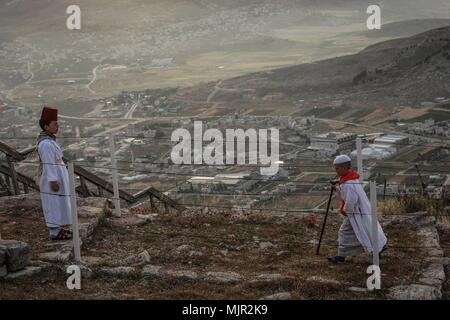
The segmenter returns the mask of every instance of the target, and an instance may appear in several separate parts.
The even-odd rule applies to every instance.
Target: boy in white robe
[[[339,240],[338,255],[334,257],[329,257],[328,260],[333,263],[340,263],[345,262],[346,257],[359,255],[364,252],[373,252],[372,241],[372,225],[371,206],[363,187],[359,180],[359,174],[351,169],[351,159],[345,155],[339,155],[334,161],[335,170],[339,176],[339,186],[336,190],[340,196],[341,199],[339,212],[345,217],[339,231]],[[378,224],[378,243],[381,248],[380,255],[387,250],[387,239],[379,223]]]
[[[40,160],[40,166],[39,170],[40,178],[39,182],[41,195],[42,205],[46,223],[52,240],[67,240],[72,238],[72,232],[70,231],[71,223],[71,209],[69,193],[69,179],[67,169],[62,159],[63,155],[62,150],[56,142],[55,134],[57,133],[59,128],[57,120],[57,109],[44,107],[39,123],[42,130],[38,138],[37,144],[37,148]]]

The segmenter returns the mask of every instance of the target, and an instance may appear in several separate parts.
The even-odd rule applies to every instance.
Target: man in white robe
[[[71,217],[70,193],[68,171],[62,159],[63,155],[62,151],[56,141],[55,135],[58,131],[57,113],[57,109],[49,108],[45,107],[42,112],[42,115],[39,123],[42,131],[38,139],[37,145],[40,161],[40,190],[43,210],[47,227],[48,227],[51,239],[56,240],[66,240],[72,238],[72,233],[70,230],[72,222]]]
[[[372,234],[372,227],[371,204],[359,180],[359,174],[351,169],[351,159],[345,155],[339,155],[334,161],[335,170],[339,176],[339,186],[336,190],[340,196],[341,199],[339,212],[345,217],[339,231],[339,244],[337,256],[328,258],[329,262],[338,263],[345,262],[346,257],[355,256],[364,252],[373,253]],[[381,249],[380,255],[386,251],[387,247],[387,239],[380,224],[378,222],[378,244]]]

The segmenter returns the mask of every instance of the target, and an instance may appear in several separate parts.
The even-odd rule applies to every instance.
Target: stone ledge
[[[14,272],[8,273],[6,277],[4,278],[7,280],[15,279],[27,276],[33,276],[40,273],[42,270],[42,268],[41,267],[33,266],[29,266],[24,269],[16,272]]]
[[[70,261],[73,255],[72,256],[72,251],[64,251],[62,252],[58,251],[54,251],[56,252],[51,252],[43,253],[39,255],[39,258],[47,262],[58,263],[64,263]]]
[[[278,293],[263,297],[257,300],[291,300],[292,298],[291,294],[288,292],[281,292],[279,293]]]
[[[121,218],[117,217],[111,217],[106,219],[106,223],[114,227],[124,227],[139,226],[147,223],[151,220],[143,218],[142,218],[137,215],[127,214],[122,214]]]
[[[233,272],[207,272],[205,275],[204,280],[209,281],[223,283],[228,283],[239,282],[244,280],[243,276],[237,273]]]
[[[0,251],[3,252],[3,255],[0,253],[1,258],[3,259],[3,263],[6,267],[8,272],[13,272],[18,271],[24,269],[28,265],[30,248],[27,243],[21,241],[11,240],[0,240]]]
[[[400,216],[390,222],[406,221],[411,224],[418,227],[417,235],[421,238],[419,242],[424,247],[427,256],[423,261],[428,262],[428,266],[422,270],[418,283],[407,285],[396,286],[389,289],[388,298],[396,300],[437,300],[442,299],[442,286],[446,278],[445,270],[445,266],[449,264],[450,259],[445,257],[439,242],[439,236],[436,225],[436,218],[428,215],[426,212],[419,212],[405,218]]]
[[[410,285],[405,285],[393,287],[389,291],[388,298],[395,300],[438,300],[442,298],[442,292],[437,288],[433,286],[424,285],[416,284],[412,284]]]

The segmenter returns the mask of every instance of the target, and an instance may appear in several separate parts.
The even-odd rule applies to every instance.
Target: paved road
[[[92,71],[93,77],[89,83],[88,83],[86,88],[92,93],[95,94],[97,93],[91,89],[90,86],[96,81],[97,77],[97,69],[103,65],[97,65]]]
[[[31,69],[31,63],[29,62],[28,61],[27,66],[28,72],[30,73],[30,77],[25,83],[25,85],[31,84],[30,83],[33,79],[34,78],[34,74]]]
[[[253,89],[241,89],[225,88],[221,88],[220,85],[222,84],[223,80],[221,80],[215,85],[215,89],[209,94],[206,100],[207,103],[209,103],[214,96],[215,96],[217,92],[221,91],[232,92],[254,92],[257,90]]]
[[[139,106],[139,101],[135,103],[131,106],[130,110],[128,110],[124,117],[124,119],[131,119],[133,118],[133,114],[138,106]]]

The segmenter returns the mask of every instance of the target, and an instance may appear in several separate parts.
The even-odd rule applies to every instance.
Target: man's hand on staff
[[[52,181],[50,182],[51,190],[54,192],[58,192],[60,188],[59,185],[58,181]]]
[[[339,191],[337,187],[335,186],[340,182],[337,180],[330,180],[331,190],[332,188],[333,192],[335,192]]]

